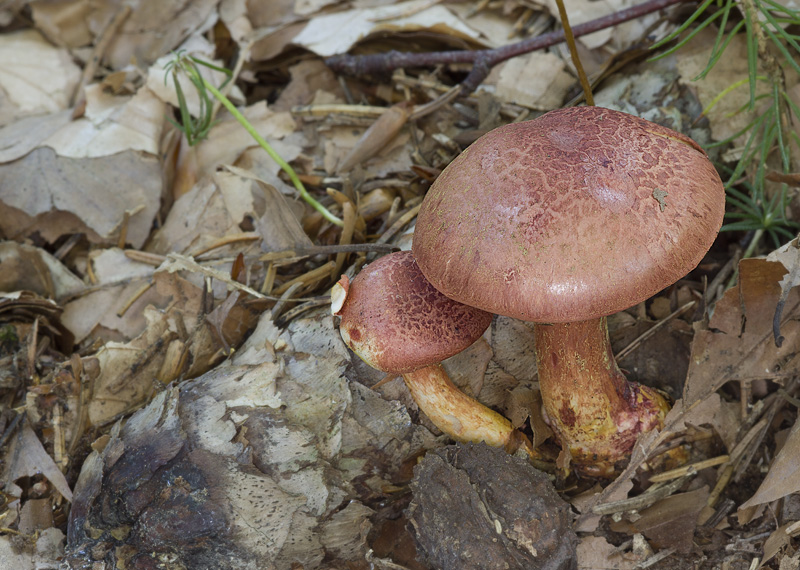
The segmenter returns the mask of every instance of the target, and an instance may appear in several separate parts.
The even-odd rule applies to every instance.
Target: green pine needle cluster
[[[735,88],[747,83],[750,94],[749,101],[738,112],[758,110],[757,116],[744,128],[727,139],[715,142],[709,147],[726,146],[743,136],[745,141],[740,158],[734,166],[721,168],[727,177],[726,186],[728,203],[734,208],[726,214],[728,222],[722,227],[723,231],[744,231],[753,232],[745,257],[755,252],[762,237],[768,237],[774,247],[795,236],[800,226],[796,221],[787,218],[787,208],[793,196],[792,189],[785,183],[768,183],[771,171],[787,174],[798,170],[791,157],[791,144],[800,145],[797,129],[800,118],[800,109],[786,93],[785,71],[790,69],[800,74],[800,37],[794,33],[800,26],[800,11],[790,9],[773,0],[704,0],[690,17],[676,30],[653,46],[659,48],[674,42],[659,58],[674,53],[683,47],[705,28],[715,24],[717,32],[707,66],[694,80],[702,80],[721,58],[735,36],[740,33],[746,34],[748,76],[727,89],[714,100],[706,111]],[[768,87],[759,93],[756,86],[760,83]]]

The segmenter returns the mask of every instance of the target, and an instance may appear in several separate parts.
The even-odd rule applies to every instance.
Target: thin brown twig
[[[85,86],[89,84],[97,70],[112,41],[118,37],[118,31],[130,15],[133,9],[128,5],[125,5],[116,11],[103,30],[98,40],[84,69],[80,80],[73,93],[71,102],[75,107],[83,99]]]
[[[461,94],[467,94],[475,90],[484,80],[493,66],[514,57],[549,47],[565,41],[564,30],[558,30],[525,40],[520,42],[492,49],[469,51],[456,51],[417,53],[391,51],[386,53],[365,55],[339,55],[328,58],[325,63],[334,71],[353,76],[389,73],[399,68],[410,67],[430,67],[443,64],[473,63],[472,70],[461,84]],[[687,0],[649,0],[638,5],[575,26],[571,29],[576,38],[638,18]]]
[[[568,13],[563,0],[556,0],[557,5],[565,37],[571,56],[572,61],[577,73],[584,95],[587,106],[594,106],[594,101],[591,86],[579,56],[575,37],[569,21]]]

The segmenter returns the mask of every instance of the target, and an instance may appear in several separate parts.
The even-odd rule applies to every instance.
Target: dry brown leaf
[[[791,544],[791,536],[786,531],[795,521],[791,523],[787,523],[780,526],[772,532],[765,542],[763,547],[764,555],[758,567],[759,569],[764,567],[766,563],[773,559],[777,555],[781,552],[789,548]],[[783,562],[780,567],[783,568]]]
[[[93,425],[103,425],[123,413],[135,410],[145,403],[166,383],[179,377],[192,378],[202,374],[224,357],[222,350],[224,345],[237,346],[245,334],[255,323],[263,307],[249,303],[244,298],[226,312],[224,322],[213,325],[206,320],[203,311],[203,276],[190,274],[186,276],[201,283],[196,286],[166,265],[153,275],[159,297],[170,299],[166,311],[149,306],[144,309],[145,328],[139,336],[127,343],[108,342],[95,355],[99,368],[99,375],[94,380],[94,394],[89,406],[89,419]],[[219,287],[224,295],[225,283]],[[222,340],[218,332],[221,328]]]
[[[0,99],[0,125],[5,125],[24,116],[40,114],[55,113],[67,108],[71,97],[80,77],[80,71],[66,49],[53,47],[40,33],[34,30],[24,30],[0,36],[0,86],[5,96]]]
[[[86,88],[86,109],[83,117],[66,124],[40,144],[52,148],[60,156],[74,158],[92,158],[103,157],[130,150],[141,151],[157,157],[159,153],[162,130],[165,120],[166,108],[150,89],[144,87],[131,97],[114,96],[105,92],[100,84],[94,84]]]
[[[27,421],[23,421],[17,436],[11,440],[11,445],[7,457],[7,462],[3,471],[3,480],[6,484],[5,491],[14,496],[19,497],[23,491],[14,483],[21,477],[33,477],[37,475],[41,475],[48,479],[55,489],[68,501],[72,501],[72,492],[66,479],[54,461],[46,451]]]
[[[289,111],[296,106],[308,105],[313,101],[316,93],[321,90],[327,92],[336,94],[337,98],[344,100],[344,94],[336,77],[323,61],[315,59],[307,59],[289,68],[291,79],[288,85],[282,90],[280,95],[271,108],[275,111]]]
[[[225,236],[241,234],[243,222],[252,222],[263,237],[262,248],[267,251],[280,250],[311,245],[309,238],[302,229],[286,198],[271,186],[237,174],[223,171],[213,174],[211,178],[203,180],[176,201],[163,225],[154,235],[148,249],[159,253],[178,252],[191,253],[202,251]]]
[[[150,265],[131,260],[121,249],[114,248],[106,250],[95,250],[89,253],[89,260],[93,267],[96,283],[87,293],[75,297],[64,306],[63,322],[74,334],[78,343],[90,335],[96,339],[126,341],[138,336],[145,328],[144,308],[150,305],[160,308],[166,307],[169,298],[159,295],[155,288],[151,287],[142,293],[142,288],[151,282],[155,269]],[[126,308],[125,314],[118,314]]]
[[[400,103],[389,108],[361,135],[356,143],[349,152],[339,163],[336,168],[336,173],[346,173],[380,152],[405,126],[410,113],[406,104]]]
[[[641,561],[636,557],[628,553],[621,552],[613,545],[607,542],[605,538],[593,536],[585,536],[580,539],[577,549],[578,561],[578,570],[634,570]]]
[[[552,53],[540,53],[536,52],[515,58],[499,66],[496,88],[496,94],[501,100],[518,104],[538,110],[550,110],[560,107],[569,89],[574,83],[574,77],[566,71],[565,62]]]
[[[797,467],[800,460],[800,421],[796,421],[784,445],[771,464],[766,476],[753,496],[739,507],[740,512],[750,507],[777,500],[800,491],[800,471]]]
[[[319,15],[310,20],[304,29],[292,39],[292,43],[306,48],[320,56],[325,57],[348,52],[353,45],[371,35],[381,33],[394,33],[414,31],[426,31],[443,34],[476,42],[480,41],[480,35],[443,6],[435,5],[421,11],[413,11],[416,5],[429,5],[428,0],[412,0],[407,2],[373,8],[354,9]]]
[[[84,288],[84,283],[58,260],[45,250],[29,245],[4,240],[0,245],[0,265],[2,269],[0,273],[0,292],[10,292],[24,290],[31,291],[49,299],[57,299],[78,292]]]
[[[616,532],[623,532],[631,534],[638,532],[644,534],[656,549],[666,549],[671,548],[684,554],[690,552],[694,546],[693,541],[699,513],[706,504],[709,493],[709,487],[705,486],[689,492],[676,494],[666,498],[638,512],[637,517],[632,521],[611,522],[610,527]]]
[[[800,341],[800,293],[796,287],[789,292],[782,315],[781,330],[786,339],[781,348],[776,347],[773,335],[773,319],[781,292],[780,282],[788,271],[782,264],[761,259],[745,259],[739,263],[739,286],[729,290],[717,304],[707,330],[697,330],[693,342],[689,370],[683,396],[684,406],[690,408],[710,395],[729,381],[764,378],[779,381],[800,373],[800,355],[795,351]]]
[[[114,243],[117,239],[127,212],[127,241],[135,247],[140,247],[149,236],[161,197],[162,175],[159,160],[139,151],[126,151],[102,158],[73,159],[57,156],[52,149],[43,147],[35,150],[19,160],[0,166],[0,231],[10,237],[19,238],[38,232],[47,242],[53,242],[61,236],[74,233],[86,233],[91,242]]]
[[[117,71],[132,63],[145,67],[169,51],[178,48],[185,39],[202,27],[211,25],[216,18],[214,11],[220,0],[135,0],[127,4],[133,9],[117,32],[102,61]],[[34,8],[34,17],[37,22],[55,42],[72,47],[84,46],[93,41],[104,31],[109,22],[121,9],[119,4],[94,0],[77,0],[66,3],[36,2]]]
[[[0,164],[10,162],[24,156],[41,145],[41,143],[71,121],[71,111],[67,110],[57,113],[23,118],[13,122],[0,129]]]
[[[235,165],[246,150],[255,147],[254,151],[260,155],[262,163],[268,172],[276,173],[281,169],[257,144],[239,122],[229,115],[221,114],[220,121],[210,132],[208,137],[196,146],[197,160],[200,167],[197,175],[198,181],[213,173],[222,165]],[[276,113],[267,107],[265,101],[260,102],[240,110],[256,131],[270,143],[274,149],[285,161],[290,162],[298,156],[301,149],[290,142],[284,142],[280,140],[294,133],[297,124],[289,112]],[[261,172],[253,169],[256,176],[270,183],[275,183]]]

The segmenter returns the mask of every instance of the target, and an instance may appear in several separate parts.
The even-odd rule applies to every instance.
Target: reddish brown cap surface
[[[347,345],[368,364],[383,371],[402,374],[439,362],[465,349],[481,336],[491,322],[492,314],[452,301],[434,289],[421,273],[411,252],[398,252],[383,257],[365,267],[348,286],[345,299],[338,313],[341,317],[340,332]]]
[[[715,239],[722,222],[725,198],[722,182],[703,150],[686,136],[637,117],[595,106],[555,110],[534,120],[500,127],[481,137],[446,168],[426,196],[416,224],[413,251],[426,278],[446,296],[491,312],[537,322],[572,322],[612,314],[644,300],[681,278],[698,264]]]

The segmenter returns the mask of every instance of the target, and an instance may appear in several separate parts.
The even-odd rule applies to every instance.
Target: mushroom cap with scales
[[[631,115],[599,107],[579,107],[553,111],[531,121],[507,125],[483,135],[448,166],[431,187],[419,213],[412,250],[425,277],[447,297],[484,310],[529,321],[557,323],[580,321],[608,315],[641,302],[684,276],[698,264],[715,239],[722,222],[725,198],[721,179],[699,144],[680,133]]]
[[[389,373],[404,374],[438,363],[466,349],[478,339],[491,323],[492,315],[482,310],[453,301],[440,293],[424,278],[410,250],[387,255],[365,266],[351,283],[346,283],[345,299],[342,306],[334,313],[341,316],[340,332],[345,342],[363,360],[372,367]]]

